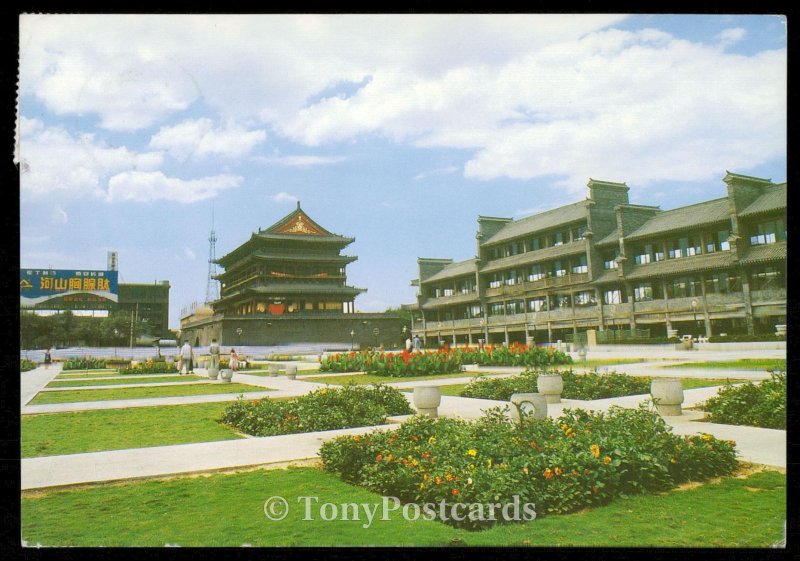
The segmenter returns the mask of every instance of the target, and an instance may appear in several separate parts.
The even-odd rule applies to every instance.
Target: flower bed
[[[165,361],[154,361],[149,359],[145,361],[125,368],[119,368],[119,375],[126,375],[169,373],[176,373],[176,367],[174,363],[168,363]]]
[[[481,529],[505,520],[486,517],[486,512],[473,511],[474,505],[510,504],[517,495],[519,503],[534,503],[537,516],[564,513],[607,502],[618,495],[668,489],[688,480],[698,481],[731,473],[737,464],[735,444],[706,434],[684,437],[673,434],[661,417],[645,408],[625,409],[616,407],[607,412],[565,411],[561,418],[512,424],[499,408],[488,410],[483,418],[475,421],[441,418],[414,417],[389,433],[375,431],[365,436],[343,436],[322,444],[320,454],[325,469],[338,474],[344,481],[362,486],[377,493],[417,504],[464,503],[470,505],[469,515],[462,521],[451,519],[447,523],[471,529]]]
[[[435,374],[443,374],[456,373],[462,371],[462,363],[459,354],[446,350],[436,352],[428,351],[424,352],[416,351],[412,352],[404,351],[400,353],[363,351],[335,354],[320,362],[320,372],[356,372],[363,371],[369,374],[394,377],[408,377]]]
[[[472,364],[498,366],[540,366],[572,363],[571,356],[551,348],[530,347],[517,343],[513,343],[506,348],[487,345],[482,349],[466,346],[455,349],[445,348],[435,351],[373,352],[369,351],[342,353],[336,354],[320,361],[320,372],[362,372],[393,377],[407,377],[437,374],[445,374],[461,372],[463,364]]]
[[[69,359],[64,362],[62,367],[62,371],[73,370],[103,369],[107,367],[107,362],[106,360],[89,357],[79,358]]]
[[[403,394],[396,389],[381,385],[369,387],[350,385],[336,388],[323,388],[290,400],[274,401],[267,399],[248,401],[241,398],[227,408],[220,421],[244,433],[259,436],[300,433],[385,424],[387,416],[411,414],[412,410]]]
[[[614,371],[606,373],[593,372],[575,373],[572,369],[560,372],[563,382],[562,398],[569,399],[589,400],[649,393],[651,379],[647,377],[635,377]],[[546,371],[526,370],[523,374],[509,378],[489,378],[478,375],[459,395],[466,397],[507,401],[513,393],[538,392],[537,380],[539,375]]]
[[[787,389],[786,372],[774,371],[771,375],[771,379],[762,381],[757,384],[750,382],[741,385],[733,386],[729,383],[718,391],[718,395],[707,400],[702,407],[708,414],[708,421],[716,423],[753,426],[765,428],[786,429]]]

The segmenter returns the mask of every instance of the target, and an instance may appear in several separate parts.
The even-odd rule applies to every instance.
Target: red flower
[[[383,457],[382,454],[378,454],[376,457],[376,462],[381,462]]]
[[[458,489],[453,489],[452,492],[453,496],[458,496],[459,494],[459,493]]]

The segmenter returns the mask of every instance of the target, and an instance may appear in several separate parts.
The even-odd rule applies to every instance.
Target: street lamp
[[[243,332],[243,329],[240,327],[236,329],[236,331],[238,339],[238,345],[241,349],[241,336]]]
[[[114,328],[113,332],[114,334],[114,356],[116,359],[117,355],[117,345],[116,343],[119,333],[118,329]]]
[[[691,303],[691,304],[693,311],[695,328],[697,329],[698,335],[699,337],[699,326],[697,322],[697,311],[698,301],[694,298]]]
[[[355,350],[354,349],[354,342],[355,332],[352,328],[350,332],[351,338],[351,351]]]

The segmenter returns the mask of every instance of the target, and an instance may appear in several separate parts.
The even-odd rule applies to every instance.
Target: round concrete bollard
[[[682,413],[681,405],[684,400],[682,384],[681,380],[677,378],[654,378],[651,382],[651,395],[656,406],[658,413],[663,416],[680,416]]]
[[[234,372],[230,369],[222,369],[220,372],[221,382],[226,383],[230,383],[232,379],[233,373]]]
[[[511,395],[510,399],[511,405],[511,417],[516,422],[521,422],[521,412],[528,419],[541,420],[547,418],[548,408],[548,404],[545,396],[540,393],[516,393]]]
[[[210,379],[215,380],[218,378],[219,373],[219,369],[216,365],[211,365],[210,367],[209,365],[207,372],[209,380]]]
[[[553,373],[551,374],[540,374],[537,378],[537,387],[538,393],[544,395],[545,398],[548,404],[561,402],[561,395],[563,391],[563,380],[560,373]]]
[[[272,363],[268,365],[268,369],[270,376],[277,377],[281,366],[279,363]]]
[[[295,380],[297,375],[297,365],[291,364],[290,364],[286,366],[286,374],[287,378],[291,380]]]
[[[414,404],[417,410],[420,415],[426,415],[434,418],[438,418],[438,408],[441,402],[441,393],[438,386],[420,386],[414,388],[413,399]]]

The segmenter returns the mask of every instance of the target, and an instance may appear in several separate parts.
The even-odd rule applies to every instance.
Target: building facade
[[[190,315],[181,319],[182,338],[201,345],[208,344],[213,337],[230,345],[274,345],[306,342],[356,344],[363,346],[398,344],[402,330],[401,320],[397,315],[355,313],[355,297],[367,290],[347,285],[346,266],[358,258],[341,253],[354,239],[329,232],[309,217],[298,204],[296,210],[266,229],[259,229],[246,242],[216,261],[225,271],[216,277],[220,283],[220,298],[207,307],[197,309]]]
[[[423,321],[413,326],[422,338],[453,343],[555,341],[591,329],[602,331],[624,328],[649,329],[651,337],[775,332],[775,325],[786,324],[786,184],[728,172],[723,179],[727,190],[725,197],[665,211],[659,207],[629,204],[627,185],[590,179],[587,199],[521,219],[478,216],[476,258],[464,261],[424,258],[418,259],[419,277],[411,283],[419,287],[416,308]]]
[[[135,319],[143,323],[146,329],[146,335],[159,338],[166,338],[170,336],[168,324],[169,320],[169,294],[170,286],[169,281],[160,281],[152,284],[138,283],[119,284],[118,302],[115,313],[132,314]]]

